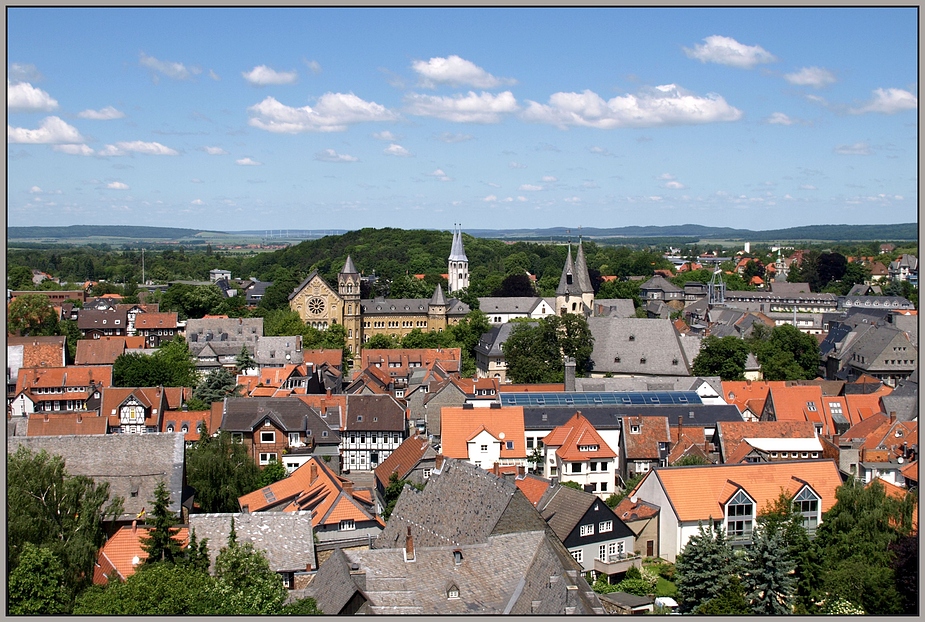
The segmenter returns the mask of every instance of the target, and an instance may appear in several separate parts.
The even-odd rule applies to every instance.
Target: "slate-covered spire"
[[[581,241],[579,238],[578,249],[574,267],[580,288],[583,293],[593,292],[593,286],[592,286]]]
[[[449,261],[457,261],[468,262],[464,249],[463,244],[461,230],[454,231]]]
[[[559,284],[556,291],[557,296],[573,295],[580,297],[582,292],[578,277],[576,274],[576,267],[573,261],[570,246],[569,247],[566,262],[561,275]]]
[[[438,283],[429,304],[432,306],[446,306],[447,302],[442,289],[442,285]]]
[[[358,270],[356,269],[354,264],[350,255],[348,254],[345,264],[341,272],[343,274],[358,274]]]

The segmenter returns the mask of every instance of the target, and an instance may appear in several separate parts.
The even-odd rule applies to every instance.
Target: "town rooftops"
[[[238,543],[252,542],[254,548],[265,553],[271,570],[278,572],[308,571],[315,568],[314,538],[311,511],[289,512],[223,513],[190,514],[189,526],[199,541],[208,539],[210,562],[213,566],[222,547],[226,546],[233,519]]]
[[[377,480],[384,487],[388,485],[391,476],[394,472],[399,480],[406,478],[420,461],[426,457],[436,457],[436,451],[431,445],[427,437],[419,434],[415,435],[406,439],[381,463],[377,466],[374,473]]]
[[[146,526],[138,526],[134,523],[130,526],[123,526],[110,536],[98,552],[94,570],[93,581],[94,585],[106,585],[111,577],[123,582],[134,574],[149,556],[142,546],[142,539],[148,536],[150,528]],[[178,527],[179,531],[174,538],[184,547],[188,544],[189,530],[185,527]]]

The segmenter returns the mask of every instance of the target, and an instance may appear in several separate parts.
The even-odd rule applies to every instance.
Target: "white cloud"
[[[441,141],[445,143],[458,143],[467,141],[473,139],[473,136],[469,134],[456,134],[449,132],[445,132],[436,137]]]
[[[466,95],[459,94],[445,97],[424,95],[412,93],[404,97],[409,113],[413,115],[435,117],[454,122],[469,123],[497,123],[502,121],[502,114],[516,112],[519,108],[512,93],[508,91],[495,95],[485,92],[479,94],[471,91]]]
[[[8,70],[8,75],[13,81],[20,82],[29,82],[41,80],[42,76],[35,66],[31,64],[11,63]]]
[[[264,65],[254,67],[250,72],[242,72],[242,76],[250,83],[257,86],[293,84],[297,81],[298,75],[296,71],[284,72],[278,72]]]
[[[431,173],[429,173],[426,175],[434,177],[440,181],[447,182],[452,181],[452,178],[446,175],[446,174],[443,170],[438,168]]]
[[[438,57],[432,58],[428,61],[414,61],[411,68],[421,76],[421,85],[428,88],[433,88],[436,84],[465,85],[482,89],[490,89],[506,84],[515,84],[515,80],[504,78],[497,78],[471,62],[456,55],[452,55],[446,58]]]
[[[112,182],[106,185],[107,189],[126,190],[130,188],[127,184],[120,182]]]
[[[813,185],[809,184],[805,184],[798,186],[803,190],[817,190],[817,187]]]
[[[322,71],[321,64],[314,60],[309,61],[305,60],[304,62],[312,72],[314,74],[320,74]]]
[[[237,165],[244,166],[261,166],[262,163],[253,159],[249,157],[238,159],[235,161]]]
[[[396,135],[389,131],[384,131],[372,134],[372,137],[376,139],[391,142],[395,142],[400,140],[400,136]]]
[[[855,114],[859,114],[875,112],[876,113],[891,114],[906,110],[913,110],[917,108],[917,99],[915,95],[908,91],[894,88],[884,89],[880,88],[873,91],[873,99],[862,107],[849,110]]]
[[[58,108],[58,102],[54,99],[46,92],[33,86],[26,82],[11,84],[8,79],[8,112],[21,112],[50,111]]]
[[[36,186],[32,186],[28,191],[29,193],[38,194],[42,193],[42,191],[41,187]]]
[[[111,106],[108,106],[100,110],[87,109],[77,114],[81,118],[93,120],[111,120],[125,117],[124,113]]]
[[[220,77],[214,70],[210,69],[209,72],[209,76],[212,80],[216,81],[220,81],[221,79]]]
[[[686,187],[681,183],[677,181],[669,181],[662,185],[666,188],[671,189],[682,189]]]
[[[528,199],[524,196],[520,196],[520,195],[516,197],[517,201],[522,202],[526,202]]]
[[[691,58],[699,60],[704,63],[709,62],[746,69],[750,69],[759,64],[772,62],[776,60],[774,56],[759,46],[751,46],[745,45],[729,37],[715,35],[704,38],[705,43],[696,45],[693,49],[683,48],[686,55]]]
[[[581,202],[581,198],[576,196],[572,196],[574,197],[567,197],[562,200],[568,203],[572,203],[572,204]]]
[[[127,153],[139,153],[149,155],[163,155],[174,156],[179,155],[177,151],[171,148],[165,146],[157,142],[131,141],[125,142],[118,142],[113,145],[107,145],[97,153],[102,156],[121,156]]]
[[[52,148],[55,151],[71,155],[90,156],[95,154],[94,150],[85,144],[60,144],[58,145],[53,145]]]
[[[409,157],[414,155],[405,148],[400,145],[393,143],[383,150],[383,154],[404,157]]]
[[[159,60],[142,52],[140,54],[140,64],[156,72],[177,80],[185,80],[189,79],[194,75],[201,72],[196,68],[187,68],[184,64],[177,62],[168,62]]]
[[[222,148],[214,146],[205,146],[203,149],[207,154],[212,155],[226,155],[229,153]]]
[[[15,128],[8,125],[8,143],[43,144],[81,143],[84,139],[80,135],[77,129],[69,125],[57,116],[51,116],[43,119],[38,129],[33,130],[22,128]]]
[[[495,202],[498,200],[496,195],[487,195],[484,199],[481,199],[485,202]]]
[[[669,173],[664,173],[660,175],[659,174],[658,179],[663,180],[671,180],[675,179],[675,176]]]
[[[358,158],[345,154],[339,154],[333,149],[326,149],[315,154],[315,159],[317,160],[327,162],[346,163],[358,161]]]
[[[840,145],[835,148],[835,153],[843,155],[870,155],[871,151],[869,145],[863,142],[859,142],[849,145]]]
[[[818,67],[805,67],[794,73],[786,74],[783,77],[792,84],[802,86],[810,86],[816,88],[821,88],[836,83],[836,76],[828,70]]]
[[[563,129],[571,125],[604,129],[612,129],[622,127],[645,127],[710,123],[740,120],[743,113],[726,102],[724,98],[716,94],[709,94],[704,97],[693,95],[674,85],[663,85],[637,93],[615,97],[606,101],[590,90],[579,93],[558,92],[550,96],[548,104],[544,105],[528,100],[528,106],[523,114],[524,120],[555,125]]]
[[[526,164],[515,162],[517,161],[513,161],[509,163],[509,168],[516,169],[526,169],[527,165]]]
[[[540,191],[544,189],[543,186],[539,185],[526,184],[522,184],[519,188],[519,190],[524,191]]]
[[[789,117],[789,116],[784,113],[779,112],[775,112],[765,119],[765,122],[769,124],[776,124],[788,126],[792,125],[796,122]]]
[[[551,176],[542,176],[542,181],[546,183],[552,183],[558,181],[557,177]]]
[[[325,93],[318,101],[314,108],[307,106],[296,108],[284,105],[271,96],[247,109],[252,116],[248,123],[254,127],[276,133],[297,133],[309,131],[332,132],[346,130],[349,124],[374,121],[391,121],[396,119],[397,115],[378,103],[365,101],[351,93]]]
[[[205,202],[200,199],[196,199],[190,202],[193,205],[200,206],[205,205]]]
[[[592,153],[605,156],[611,156],[615,155],[608,151],[608,149],[598,146],[593,146],[588,149]]]

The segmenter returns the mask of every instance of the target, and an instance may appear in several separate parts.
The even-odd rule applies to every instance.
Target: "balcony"
[[[639,554],[621,554],[609,555],[606,561],[595,558],[594,563],[593,570],[599,573],[609,575],[624,573],[631,567],[641,568],[641,562],[642,558]]]

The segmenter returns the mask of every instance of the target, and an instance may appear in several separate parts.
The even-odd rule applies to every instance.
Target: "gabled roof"
[[[815,429],[813,423],[808,421],[776,421],[732,422],[724,421],[717,424],[715,436],[719,439],[718,447],[723,462],[738,462],[735,458],[738,454],[740,445],[746,442],[746,438],[811,438],[816,438]]]
[[[502,441],[501,458],[526,458],[525,435],[523,421],[523,407],[518,407],[481,408],[443,407],[441,411],[441,435],[442,451],[447,457],[467,460],[469,456],[467,442],[483,427],[496,438]],[[513,442],[513,449],[507,449],[507,442]]]
[[[131,398],[138,402],[146,411],[145,425],[160,427],[160,422],[167,408],[166,398],[163,387],[136,387],[132,388],[118,387],[106,387],[102,392],[102,397],[100,411],[101,416],[107,418],[111,427],[119,427],[121,424],[119,408]]]
[[[128,347],[144,348],[144,337],[128,337],[120,336],[116,337],[104,336],[99,339],[78,339],[75,360],[76,365],[112,365],[118,356],[122,355]],[[126,344],[128,340],[132,341],[131,345]]]
[[[184,425],[188,431],[184,434],[184,441],[189,442],[198,441],[200,437],[199,428],[202,423],[206,423],[207,427],[211,425],[211,411],[206,410],[204,411],[167,411],[164,415],[161,424],[161,431],[182,432]]]
[[[316,528],[320,525],[337,525],[342,520],[352,519],[356,522],[376,522],[371,506],[364,500],[359,500],[353,495],[352,482],[333,473],[323,461],[313,456],[287,477],[268,486],[241,496],[238,501],[243,511],[248,512],[277,511],[289,512],[312,511],[312,525]]]
[[[525,473],[522,477],[518,476],[515,480],[515,484],[524,494],[528,500],[535,506],[539,503],[543,496],[553,484],[551,480],[529,473]]]
[[[336,444],[340,443],[340,421],[325,422],[318,413],[302,399],[311,396],[300,396],[281,398],[229,398],[224,401],[224,414],[221,428],[233,432],[253,432],[267,418],[284,432],[306,432],[310,430],[314,443]]]
[[[135,315],[135,330],[176,329],[177,325],[177,312],[158,312],[156,313],[139,313]]]
[[[66,362],[65,356],[66,348],[66,336],[49,336],[23,337],[7,336],[7,346],[21,346],[23,353],[20,367],[24,368],[55,367],[64,367]],[[78,340],[78,345],[84,340]]]
[[[670,319],[658,319],[603,317],[590,317],[588,321],[589,328],[594,339],[592,357],[595,373],[680,376],[688,376],[692,373],[680,340],[692,338],[679,336]]]
[[[451,251],[448,260],[451,261],[460,261],[467,262],[468,260],[464,248],[461,230],[458,230],[453,232],[453,237],[451,247]]]
[[[572,295],[581,297],[583,291],[581,285],[582,279],[573,261],[571,252],[571,248],[569,245],[566,261],[564,265],[556,291],[556,296]]]
[[[55,436],[89,434],[106,434],[108,430],[108,423],[107,418],[77,413],[50,413],[44,412],[34,414],[28,417],[27,436]]]
[[[842,482],[835,460],[815,460],[721,465],[657,468],[649,472],[644,479],[655,478],[666,492],[671,508],[680,521],[687,522],[720,518],[724,516],[724,505],[738,489],[743,489],[754,501],[758,513],[778,498],[782,490],[792,497],[807,484],[821,497],[821,512],[827,512],[835,503],[835,491]],[[636,493],[644,486],[644,481],[637,486]]]
[[[683,292],[683,289],[677,286],[673,283],[669,281],[663,276],[658,273],[640,286],[640,290],[660,290],[664,292],[669,292],[676,293]]]
[[[112,382],[112,366],[80,366],[72,365],[67,367],[20,368],[17,383],[17,392],[39,388],[88,387],[92,384],[103,386],[109,386]]]
[[[428,439],[425,435],[416,434],[406,439],[382,462],[374,470],[375,477],[383,486],[387,486],[392,473],[396,474],[399,480],[405,479],[424,458],[434,458],[437,454],[436,450],[432,447]]]
[[[347,395],[346,400],[346,411],[343,426],[343,431],[347,432],[355,430],[370,431],[402,432],[406,429],[405,420],[405,408],[389,395]]]
[[[303,362],[312,364],[317,368],[326,365],[339,370],[342,364],[343,351],[336,349],[303,349]]]
[[[653,416],[627,416],[621,417],[622,425],[622,431],[621,438],[626,449],[623,458],[627,460],[640,459],[655,459],[667,457],[666,453],[661,451],[659,445],[663,443],[667,444],[671,441],[667,417]],[[632,433],[634,428],[638,428],[638,433]]]
[[[254,513],[222,513],[190,514],[189,527],[199,541],[207,539],[210,563],[213,567],[217,556],[227,544],[233,519],[238,544],[249,542],[266,555],[271,570],[278,572],[308,571],[315,568],[314,537],[311,512],[258,512]]]
[[[543,443],[548,447],[556,447],[556,454],[562,461],[584,461],[615,458],[617,453],[607,444],[594,427],[579,411],[568,422],[552,430],[550,434],[543,438]],[[581,450],[580,447],[598,447],[594,450]]]
[[[630,495],[626,495],[614,509],[614,513],[624,522],[629,521],[642,520],[656,516],[659,512],[659,508],[637,498],[634,502]]]
[[[559,539],[564,541],[573,531],[592,505],[599,504],[599,509],[607,508],[604,514],[612,514],[610,508],[600,499],[596,495],[566,486],[557,485],[548,489],[536,506],[545,520]],[[632,532],[615,516],[613,538],[632,536]]]
[[[148,535],[150,528],[146,526],[123,526],[104,543],[97,555],[97,560],[94,568],[93,583],[97,585],[107,585],[109,577],[118,577],[119,580],[124,581],[135,573],[148,556],[147,552],[142,548],[142,538]],[[179,531],[174,538],[184,547],[188,544],[189,536],[189,530],[185,527],[176,527]]]

